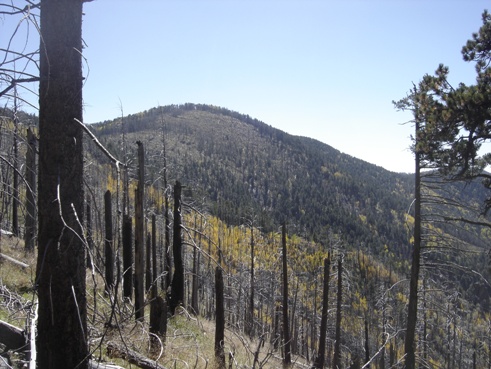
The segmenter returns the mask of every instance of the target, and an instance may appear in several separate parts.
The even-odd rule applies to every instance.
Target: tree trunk
[[[43,0],[40,15],[41,43],[40,50],[39,117],[39,156],[38,211],[39,224],[36,280],[39,300],[39,317],[37,343],[37,369],[79,368],[83,369],[88,367],[88,358],[86,314],[85,251],[80,221],[84,215],[83,202],[84,198],[83,175],[83,129],[74,119],[82,120],[82,40],[81,33],[83,1],[78,0]]]
[[[215,359],[217,369],[225,369],[224,337],[225,324],[224,301],[224,287],[222,270],[220,266],[217,266],[215,272],[215,280],[216,302],[216,318],[215,341],[214,345]]]
[[[123,245],[123,297],[130,299],[132,298],[133,280],[133,263],[132,230],[132,218],[126,214],[123,217],[122,243]]]
[[[31,129],[27,128],[27,140],[26,163],[25,177],[26,181],[26,200],[25,233],[24,238],[26,251],[33,251],[35,246],[35,242],[37,230],[36,215],[37,217],[36,204],[36,179],[37,175],[36,158],[36,138]]]
[[[193,250],[193,263],[192,282],[191,305],[192,314],[199,315],[198,294],[199,266],[198,251],[198,247],[200,247],[201,241],[201,235],[196,230],[195,234],[199,238],[198,246],[194,245]],[[195,222],[195,226],[197,229],[196,220]]]
[[[283,223],[282,228],[282,268],[283,290],[283,330],[284,358],[283,363],[287,366],[291,364],[291,342],[289,326],[288,305],[288,280],[287,257],[286,232],[286,225],[287,224]]]
[[[325,353],[326,343],[327,329],[328,307],[329,288],[330,268],[330,254],[328,254],[328,257],[324,259],[324,267],[323,290],[323,299],[321,323],[320,332],[320,337],[319,344],[318,355],[314,363],[313,368],[320,369],[324,368],[325,362]]]
[[[95,252],[93,238],[92,224],[91,205],[90,199],[91,198],[87,197],[86,204],[86,236],[87,242],[86,263],[87,267],[91,268],[93,263],[95,263]]]
[[[414,240],[412,260],[410,282],[410,286],[407,323],[405,342],[405,369],[415,369],[415,365],[416,361],[415,356],[415,341],[417,317],[418,293],[419,272],[420,268],[421,238],[421,183],[420,160],[420,153],[416,149],[415,156],[415,208],[414,231]],[[419,131],[419,122],[416,120],[416,138],[418,137]],[[415,146],[418,147],[418,141]]]
[[[135,195],[135,275],[135,319],[143,322],[144,316],[144,267],[145,263],[144,254],[144,220],[143,213],[144,191],[144,148],[142,142],[138,141],[138,183]]]
[[[246,333],[252,338],[254,335],[254,277],[254,273],[255,265],[254,267],[255,252],[255,248],[253,228],[253,223],[251,223],[250,232],[250,248],[251,246],[250,253],[251,260],[250,273],[250,289],[248,309],[246,323],[246,329],[247,329]]]
[[[151,238],[151,234],[147,233],[146,245],[145,258],[146,258],[145,265],[145,288],[147,292],[149,292],[151,288],[152,282],[152,272],[151,257],[152,249]]]
[[[110,293],[113,287],[114,283],[114,263],[113,240],[113,235],[112,212],[111,193],[108,189],[104,194],[105,214],[105,279],[105,289],[106,293]]]
[[[341,322],[342,316],[341,312],[342,306],[342,258],[340,255],[338,262],[338,285],[337,298],[336,319],[335,340],[335,344],[333,360],[333,366],[332,364],[333,369],[337,369],[341,367],[341,350],[340,352],[341,344]]]
[[[157,233],[156,224],[156,215],[152,213],[152,225],[151,229],[152,247],[152,277],[153,275],[152,284],[152,297],[156,297],[158,293],[157,274],[158,276],[157,263],[157,242],[156,231]]]
[[[181,191],[182,187],[180,182],[176,181],[174,188],[174,223],[173,242],[174,272],[171,286],[170,309],[172,316],[176,309],[184,300],[184,275],[183,254],[182,245],[181,222]]]
[[[13,169],[12,198],[12,232],[14,236],[18,237],[19,235],[18,212],[19,202],[19,187],[18,164],[19,160],[18,155],[18,126],[17,107],[17,103],[16,90],[14,93],[14,115],[13,120],[14,124],[13,147],[13,163],[12,161]]]

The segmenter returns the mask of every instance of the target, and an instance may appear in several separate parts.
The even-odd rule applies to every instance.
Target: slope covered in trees
[[[165,239],[179,240],[185,290],[181,299],[187,310],[207,319],[214,319],[216,313],[214,275],[217,267],[223,271],[223,317],[227,329],[223,347],[239,363],[252,367],[269,357],[269,367],[276,367],[287,346],[284,340],[281,307],[287,303],[293,360],[313,364],[319,345],[323,300],[323,263],[330,253],[332,259],[326,292],[327,322],[325,361],[329,366],[334,357],[341,360],[341,367],[359,368],[369,360],[373,368],[396,367],[403,354],[409,268],[413,222],[413,187],[411,175],[393,173],[344,154],[315,140],[289,135],[246,116],[220,108],[187,104],[160,108],[91,126],[92,133],[128,168],[128,180],[121,162],[117,167],[89,138],[85,143],[85,177],[87,218],[84,222],[87,247],[90,251],[88,280],[91,341],[104,342],[104,338],[119,335],[118,330],[132,330],[132,295],[118,291],[127,280],[119,275],[125,240],[120,227],[135,213],[134,194],[140,180],[137,145],[145,150],[143,225],[147,246],[159,245],[152,259],[158,262],[155,275],[146,257],[145,281],[159,285],[159,292],[146,293],[143,304],[147,311],[137,319],[144,327],[149,318],[148,305],[152,305],[150,318],[163,308],[175,268],[166,273],[167,255],[175,253]],[[419,308],[423,313],[417,328],[418,336],[427,338],[418,347],[418,359],[438,365],[467,365],[475,355],[476,364],[488,365],[490,347],[487,343],[477,348],[473,343],[486,337],[490,290],[479,274],[486,275],[487,261],[484,253],[489,236],[486,230],[460,227],[434,221],[425,231],[422,297]],[[427,175],[425,195],[427,214],[435,213],[458,216],[448,198],[475,207],[484,200],[479,183],[459,184],[441,184]],[[168,366],[175,360],[193,360],[189,356],[184,359],[172,345],[182,328],[172,328],[180,322],[174,318],[169,321],[169,330],[158,323],[151,329],[167,341],[161,362]],[[104,200],[107,189],[112,193],[113,244],[108,246],[104,228],[108,218],[103,215]],[[2,129],[2,151],[8,152],[13,135],[7,112]],[[108,255],[114,255],[114,286],[106,278]],[[127,338],[125,344],[144,353],[145,341]],[[182,184],[182,205],[175,207],[177,192],[171,188],[177,180]],[[288,228],[286,251],[282,251],[280,226],[284,221]],[[19,166],[23,165],[26,145],[21,134]],[[12,214],[6,210],[1,228],[10,228]],[[232,346],[231,331],[242,339],[242,347]],[[196,349],[196,359],[206,357],[203,345]],[[151,304],[156,294],[164,304],[157,309]],[[24,200],[26,189],[21,180],[20,197]],[[282,292],[284,281],[289,284],[286,299]],[[11,199],[8,185],[1,199]],[[238,357],[244,351],[250,352],[250,360]],[[280,256],[287,254],[286,272]],[[259,343],[246,343],[246,337],[257,339]],[[254,365],[256,346],[260,355]],[[166,214],[171,216],[166,228]]]
[[[357,247],[362,245],[376,254],[388,247],[398,255],[408,255],[408,234],[404,219],[411,200],[412,179],[410,175],[391,173],[383,169],[344,154],[331,147],[309,138],[292,136],[249,117],[220,108],[200,105],[188,104],[153,109],[143,113],[124,117],[123,125],[119,119],[93,127],[95,134],[106,143],[113,153],[118,154],[120,136],[125,129],[129,143],[137,139],[146,140],[150,167],[154,168],[154,179],[162,159],[160,155],[162,134],[166,136],[168,166],[170,175],[181,180],[196,199],[206,199],[206,208],[230,224],[241,224],[246,216],[252,212],[257,216],[263,229],[270,230],[285,219],[294,224],[296,232],[314,240],[322,240],[326,235],[328,229],[343,235],[347,242]]]

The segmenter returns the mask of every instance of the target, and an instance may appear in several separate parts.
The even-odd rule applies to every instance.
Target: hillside
[[[324,240],[329,230],[342,235],[346,242],[354,247],[362,247],[378,254],[386,246],[398,255],[409,255],[409,233],[404,224],[407,210],[412,200],[412,176],[390,172],[342,153],[331,147],[313,139],[293,136],[246,116],[216,107],[188,104],[178,107],[174,106],[152,109],[144,113],[124,117],[123,126],[120,119],[93,126],[95,134],[121,159],[121,133],[126,130],[126,141],[130,143],[140,140],[146,145],[149,166],[151,171],[149,181],[154,181],[162,162],[162,133],[167,143],[168,174],[171,181],[178,179],[187,186],[194,199],[204,199],[206,208],[215,215],[230,224],[241,224],[247,216],[254,214],[265,231],[271,231],[284,221],[292,225],[297,233],[314,240]],[[134,144],[129,151],[134,154]]]
[[[159,295],[165,297],[167,274],[164,270],[165,250],[165,196],[172,204],[173,186],[178,179],[183,185],[183,237],[187,319],[169,317],[170,331],[164,336],[165,356],[158,356],[148,336],[148,314],[142,326],[145,338],[135,338],[132,301],[114,299],[104,291],[105,248],[103,198],[107,189],[112,191],[114,231],[119,233],[122,209],[124,172],[117,169],[91,140],[86,140],[85,177],[87,205],[92,207],[91,216],[85,219],[87,247],[94,246],[93,260],[87,271],[91,342],[99,342],[93,350],[100,350],[108,340],[116,339],[170,367],[187,367],[195,360],[204,369],[213,359],[211,342],[215,313],[215,268],[223,270],[225,282],[226,349],[233,357],[237,368],[252,368],[255,348],[270,361],[264,368],[275,368],[281,357],[279,310],[281,306],[281,223],[286,223],[290,315],[293,353],[298,367],[311,364],[318,347],[324,259],[331,256],[327,343],[327,356],[331,361],[334,349],[338,303],[342,311],[341,333],[343,368],[360,368],[361,360],[373,359],[372,368],[396,367],[403,353],[409,270],[412,246],[413,176],[406,174],[393,173],[345,154],[314,139],[290,135],[247,116],[218,107],[188,104],[181,106],[167,106],[93,125],[90,130],[112,154],[127,165],[129,176],[129,215],[133,216],[134,190],[136,186],[136,142],[141,140],[145,149],[145,209],[147,244],[151,242],[152,216],[156,216],[156,235]],[[481,183],[445,183],[432,172],[426,172],[424,185],[425,241],[423,257],[419,335],[427,338],[420,343],[418,354],[434,367],[464,367],[475,357],[481,367],[488,366],[491,345],[483,344],[476,352],[475,341],[485,336],[489,317],[491,289],[486,281],[488,264],[487,249],[491,236],[486,228],[442,221],[444,217],[471,216],[485,198]],[[10,291],[20,290],[14,273],[3,267],[0,282]],[[1,149],[7,153],[12,136],[12,125],[6,124],[2,133]],[[120,271],[121,241],[119,234],[115,236],[116,270]],[[8,229],[10,214],[6,211],[1,228]],[[2,193],[6,210],[10,196],[7,187]],[[9,321],[22,320],[7,307]],[[22,246],[15,246],[11,252],[20,259]],[[22,283],[21,291],[31,291],[28,279]],[[185,349],[192,339],[193,353]],[[11,178],[5,170],[4,183]],[[207,332],[200,327],[206,319]],[[118,324],[111,325],[113,315]]]

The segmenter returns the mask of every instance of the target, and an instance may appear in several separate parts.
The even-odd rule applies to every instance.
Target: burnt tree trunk
[[[164,305],[164,301],[158,294],[158,287],[156,278],[157,274],[157,255],[156,247],[157,249],[156,240],[156,217],[154,213],[152,216],[152,227],[151,231],[152,247],[152,273],[154,277],[151,287],[151,299],[150,326],[150,332],[154,333],[158,333],[162,334],[163,328],[163,319],[167,319],[164,315],[165,309]]]
[[[85,250],[80,222],[83,218],[84,187],[83,182],[83,132],[81,126],[74,119],[82,120],[82,2],[78,0],[43,0],[40,12],[41,45],[40,50],[39,119],[39,170],[38,193],[38,217],[39,221],[36,284],[39,301],[39,316],[36,345],[37,349],[37,369],[75,368],[82,369],[88,368],[87,323],[85,268]]]
[[[91,268],[93,263],[95,263],[95,254],[93,238],[92,219],[90,198],[87,196],[86,203],[86,232],[87,246],[88,248],[86,254],[86,263],[87,267]]]
[[[284,357],[283,361],[285,365],[291,365],[291,342],[289,325],[288,306],[288,280],[287,257],[286,232],[286,225],[287,224],[283,223],[282,228],[282,269],[283,291],[283,304],[282,308],[283,314],[283,337],[284,353]]]
[[[251,223],[250,232],[250,256],[251,260],[250,279],[250,290],[248,307],[246,320],[245,325],[246,323],[246,333],[252,338],[254,335],[254,291],[255,293],[254,286],[254,277],[255,267],[254,263],[255,255],[255,245],[253,229],[253,223]]]
[[[319,344],[318,355],[314,362],[313,368],[320,369],[324,368],[325,362],[325,355],[326,343],[327,329],[328,307],[329,288],[330,270],[330,254],[328,254],[328,257],[324,259],[324,268],[323,287],[322,314],[321,318],[320,337]]]
[[[341,254],[338,261],[338,281],[337,300],[336,317],[335,340],[333,362],[333,366],[332,364],[333,369],[337,369],[340,368],[341,362],[341,350],[340,352],[341,344],[341,323],[342,315],[341,313],[342,305],[342,259]]]
[[[143,322],[144,316],[144,267],[145,263],[144,254],[144,222],[143,213],[144,191],[144,148],[142,142],[138,141],[138,183],[135,195],[135,275],[135,319]]]
[[[174,314],[176,309],[184,300],[184,274],[183,255],[182,244],[181,221],[181,193],[182,187],[180,182],[176,181],[174,188],[174,223],[173,242],[174,272],[171,286],[170,307],[170,311],[172,315]]]
[[[14,94],[14,115],[13,120],[14,124],[13,145],[13,163],[12,161],[13,169],[12,198],[12,232],[14,236],[18,237],[19,235],[18,212],[19,202],[19,181],[18,168],[19,164],[18,151],[18,123],[19,125],[17,114],[17,104],[16,91]]]
[[[224,288],[223,275],[221,267],[217,265],[215,272],[216,310],[216,319],[215,340],[214,347],[216,367],[219,369],[225,369],[224,337],[225,325],[224,298]]]
[[[106,293],[110,293],[114,285],[114,263],[113,240],[113,235],[112,212],[111,193],[108,189],[104,194],[105,214],[105,247],[104,251],[105,261],[105,289]]]
[[[132,298],[133,280],[133,263],[132,230],[132,219],[129,215],[125,214],[123,217],[122,242],[123,246],[123,297],[130,299]]]
[[[147,292],[149,292],[151,288],[152,282],[152,272],[151,257],[152,249],[151,238],[151,234],[147,233],[146,245],[145,258],[146,258],[145,265],[145,288]]]
[[[414,238],[411,269],[407,324],[405,342],[405,356],[404,369],[414,369],[416,365],[415,349],[416,345],[416,330],[418,303],[418,288],[420,264],[421,252],[421,183],[420,157],[420,153],[417,149],[415,152],[415,205],[413,238]],[[416,138],[418,137],[419,129],[419,123],[416,119]],[[418,147],[418,141],[414,147]]]
[[[37,230],[37,225],[36,218],[37,214],[36,203],[36,179],[37,175],[36,158],[36,138],[31,129],[27,128],[27,140],[26,163],[25,176],[27,188],[26,189],[26,199],[25,232],[24,238],[26,251],[33,251],[35,246],[35,242]]]

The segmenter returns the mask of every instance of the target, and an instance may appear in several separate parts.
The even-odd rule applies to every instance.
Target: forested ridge
[[[99,276],[88,284],[95,291],[103,285],[107,293],[119,285],[122,254],[120,233],[121,213],[133,214],[138,177],[138,147],[144,147],[145,167],[144,233],[147,245],[154,244],[158,272],[153,281],[149,269],[150,249],[146,249],[146,291],[153,284],[164,290],[169,287],[174,269],[166,269],[165,215],[173,208],[176,181],[182,184],[183,261],[185,292],[182,303],[189,312],[213,321],[215,314],[215,296],[214,267],[219,266],[224,272],[225,321],[227,329],[252,340],[250,344],[242,339],[243,349],[226,341],[224,348],[235,356],[230,360],[254,366],[254,339],[269,343],[269,347],[257,348],[265,367],[277,367],[277,358],[284,354],[282,325],[279,313],[281,292],[280,227],[284,222],[288,230],[287,244],[291,347],[295,360],[305,363],[313,362],[318,352],[322,303],[322,262],[330,258],[330,292],[328,305],[326,364],[341,354],[342,367],[359,368],[369,361],[374,368],[398,367],[402,361],[409,269],[412,245],[414,183],[412,174],[394,173],[345,154],[314,139],[292,136],[245,115],[213,106],[186,104],[157,108],[90,126],[92,134],[85,142],[85,185],[91,210],[85,223],[92,248],[92,265]],[[420,355],[435,365],[465,367],[473,360],[483,365],[489,363],[488,327],[491,289],[487,283],[487,229],[434,222],[429,226],[422,289],[424,296],[420,304],[423,317],[418,330],[428,338],[421,341]],[[430,174],[427,180],[428,211],[459,218],[485,201],[480,182],[440,183]],[[28,125],[36,133],[35,116],[24,116],[16,128],[10,118],[12,111],[4,110],[2,124],[2,182],[2,229],[11,229],[11,166],[8,159],[13,157],[11,142],[14,136],[20,141],[19,167],[23,167],[26,150],[24,130]],[[89,307],[94,313],[88,324],[95,327],[102,316],[106,326],[103,336],[114,337],[112,319],[123,329],[128,323],[129,310],[96,301],[101,299],[89,297]],[[103,212],[106,207],[107,189],[112,193],[113,244],[107,250]],[[164,363],[169,365],[177,360],[191,360],[170,343],[177,338],[167,330]],[[206,343],[197,343],[197,358],[207,358]],[[104,146],[120,163],[116,166],[100,148]],[[144,352],[143,348],[129,338],[123,343]],[[17,284],[30,282],[7,282],[7,288],[15,289]],[[20,196],[23,200],[28,191],[22,183]],[[456,209],[448,199],[461,203],[464,207]],[[145,306],[155,298],[147,292]],[[341,346],[336,348],[338,323]],[[337,323],[338,302],[343,314]],[[175,222],[175,215],[168,220],[170,230]],[[175,318],[167,324],[183,324]],[[252,356],[240,357],[242,352],[251,352]],[[156,237],[152,242],[155,217]],[[109,249],[113,259],[107,264]],[[121,317],[111,318],[115,311]]]

